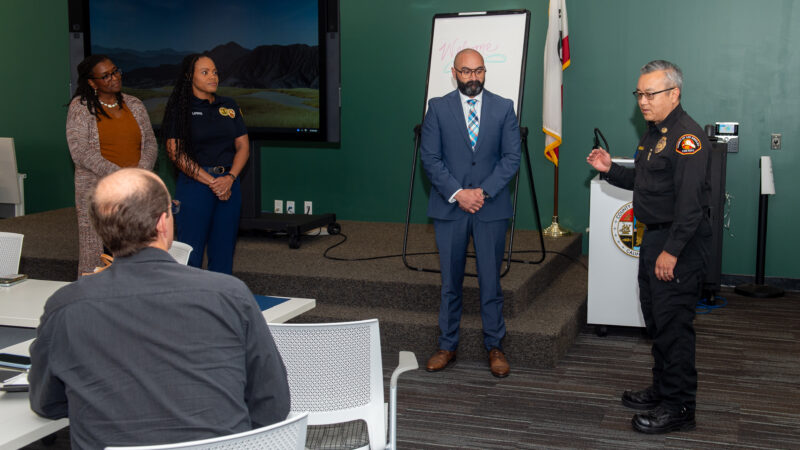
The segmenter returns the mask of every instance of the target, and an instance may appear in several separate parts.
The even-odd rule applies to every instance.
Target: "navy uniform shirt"
[[[660,124],[649,122],[647,131],[639,143],[634,169],[627,169],[614,163],[605,177],[611,184],[627,189],[633,189],[633,208],[636,218],[645,224],[667,226],[670,234],[663,249],[675,257],[679,256],[685,245],[694,235],[700,222],[706,217],[710,203],[709,164],[710,142],[701,128],[682,108],[680,103]]]
[[[193,158],[201,166],[221,166],[228,167],[232,165],[235,152],[235,139],[247,133],[240,109],[233,99],[217,95],[213,102],[192,96],[191,105],[191,135],[193,150]],[[174,129],[168,132],[168,138],[176,138]]]

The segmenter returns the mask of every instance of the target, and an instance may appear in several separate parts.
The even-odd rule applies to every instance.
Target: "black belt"
[[[672,222],[665,222],[667,223],[646,224],[646,230],[650,231],[654,231],[664,229],[668,229],[672,226]]]
[[[210,174],[221,175],[225,173],[230,171],[231,167],[219,166],[204,166],[201,168]]]

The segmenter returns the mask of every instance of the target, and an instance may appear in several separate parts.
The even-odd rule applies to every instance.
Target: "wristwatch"
[[[229,172],[225,174],[231,177],[235,180],[236,180],[237,176],[231,172]]]
[[[490,197],[488,193],[486,193],[481,187],[482,194],[484,199],[488,199]]]

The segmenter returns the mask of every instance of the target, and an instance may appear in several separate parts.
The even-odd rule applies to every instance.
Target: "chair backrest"
[[[0,138],[0,203],[19,204],[21,201],[21,195],[18,182],[17,173],[17,165],[13,138]]]
[[[177,241],[173,241],[171,246],[169,250],[169,254],[179,263],[185,265],[187,264],[191,253],[193,249],[192,246],[182,242]]]
[[[269,324],[272,335],[286,367],[290,392],[292,412],[309,411],[309,425],[325,425],[364,419],[367,425],[371,449],[383,449],[386,444],[386,429],[379,327],[377,319],[356,322],[317,324]]]
[[[6,232],[0,232],[0,276],[10,274],[18,273],[24,235],[22,234]]]
[[[147,446],[121,447],[106,447],[106,450],[159,450],[163,449],[220,450],[274,449],[283,450],[301,450],[305,449],[308,413],[296,414],[290,414],[290,418],[272,425],[232,435],[202,440],[181,443]]]

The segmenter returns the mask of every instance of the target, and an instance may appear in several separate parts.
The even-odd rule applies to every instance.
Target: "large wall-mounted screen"
[[[223,2],[208,0],[83,0],[88,16],[88,33],[85,39],[88,52],[106,54],[123,72],[123,91],[143,99],[155,127],[161,124],[166,103],[180,69],[181,60],[189,53],[205,53],[214,60],[220,74],[218,94],[234,98],[240,107],[251,137],[255,139],[338,141],[338,2],[315,0],[227,0]],[[336,40],[332,42],[330,29],[335,31]],[[328,47],[336,45],[335,53]]]

